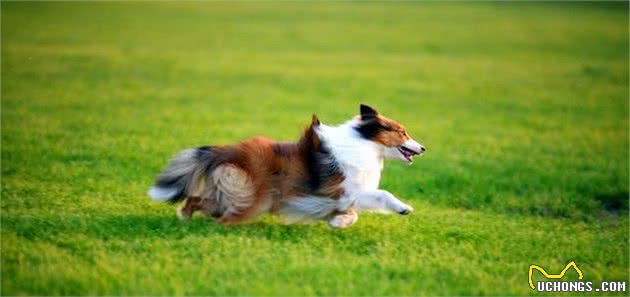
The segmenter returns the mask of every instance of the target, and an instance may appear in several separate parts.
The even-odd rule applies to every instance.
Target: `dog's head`
[[[411,138],[403,125],[378,113],[375,109],[365,104],[360,104],[360,110],[359,123],[356,129],[363,137],[380,145],[384,148],[384,155],[386,158],[399,159],[408,163],[412,163],[414,155],[422,155],[426,151],[425,147]]]

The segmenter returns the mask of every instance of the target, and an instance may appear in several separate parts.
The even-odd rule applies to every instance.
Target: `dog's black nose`
[[[421,146],[420,149],[423,153],[424,152],[426,151],[426,148],[423,146]]]

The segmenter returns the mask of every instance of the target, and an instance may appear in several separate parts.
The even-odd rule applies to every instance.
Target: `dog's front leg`
[[[384,190],[375,190],[371,191],[365,191],[360,193],[355,205],[357,211],[374,211],[387,213],[392,212],[398,213],[404,215],[406,215],[413,211],[412,207],[404,203],[389,192]]]
[[[357,213],[353,208],[349,208],[348,210],[342,212],[338,212],[334,213],[332,217],[330,218],[328,222],[331,227],[336,228],[344,228],[348,227],[352,225],[356,222],[358,218],[358,214]]]

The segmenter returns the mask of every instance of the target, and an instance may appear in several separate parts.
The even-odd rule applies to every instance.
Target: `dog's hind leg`
[[[185,220],[190,219],[194,213],[195,212],[202,209],[202,199],[199,197],[188,197],[185,202],[184,205],[177,210],[177,215],[180,219]]]
[[[216,188],[214,195],[215,200],[222,210],[220,218],[217,221],[222,224],[228,225],[245,221],[253,217],[259,213],[264,197],[260,188],[255,185],[252,176],[242,169],[233,165],[227,164],[219,167],[212,173],[212,182]]]
[[[219,223],[226,225],[236,224],[248,221],[254,218],[258,215],[262,213],[267,212],[271,209],[272,203],[271,197],[270,197],[263,191],[259,188],[254,194],[245,198],[243,198],[249,202],[241,207],[234,208],[230,211],[226,211],[218,220]]]
[[[185,220],[189,219],[193,216],[195,212],[200,211],[205,215],[209,217],[217,218],[221,216],[222,214],[218,205],[214,199],[206,199],[194,196],[187,198],[183,206],[178,209],[177,214],[180,219]]]

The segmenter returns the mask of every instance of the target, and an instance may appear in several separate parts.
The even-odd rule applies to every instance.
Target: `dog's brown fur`
[[[304,132],[298,143],[279,143],[263,137],[255,137],[238,144],[211,148],[214,154],[218,156],[216,168],[205,180],[193,181],[199,184],[191,186],[196,190],[196,195],[186,198],[185,204],[180,210],[180,216],[191,217],[197,210],[209,216],[216,217],[221,224],[229,224],[247,221],[262,212],[278,210],[286,199],[302,196],[318,196],[331,199],[338,199],[344,192],[341,186],[344,178],[341,172],[333,172],[322,179],[313,154],[322,152],[321,142],[314,130],[320,122],[314,114],[312,123]],[[229,195],[230,199],[238,201],[232,208],[221,209],[222,195]]]

